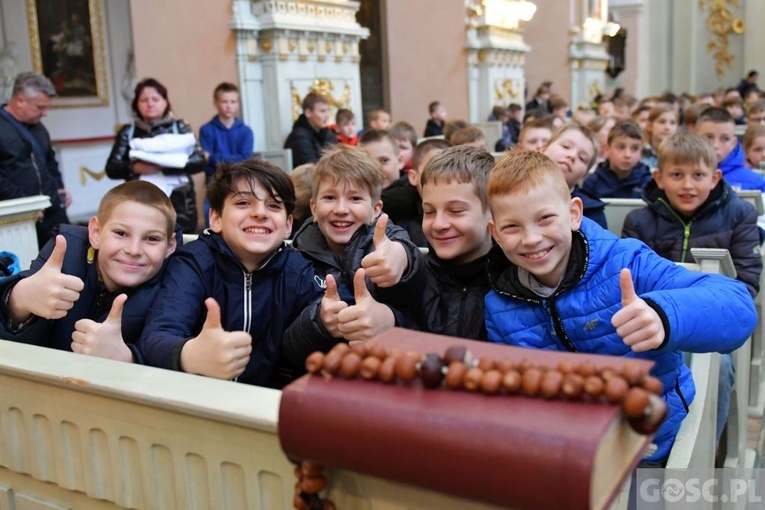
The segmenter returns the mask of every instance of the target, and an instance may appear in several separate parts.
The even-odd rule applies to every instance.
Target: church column
[[[300,105],[303,97],[311,91],[321,92],[330,98],[333,114],[339,108],[349,108],[361,116],[361,101],[359,67],[359,41],[369,35],[369,31],[358,24],[356,14],[360,5],[358,1],[342,0],[233,0],[234,15],[230,26],[237,36],[237,54],[242,92],[242,116],[256,133],[256,150],[281,149],[296,117],[302,112]]]
[[[536,9],[535,5],[529,1],[507,0],[466,0],[467,14],[467,47],[469,90],[469,109],[471,122],[484,122],[495,105],[524,104],[524,72],[525,56],[531,49],[523,40],[522,30],[523,24],[531,19]]]
[[[606,45],[603,41],[603,36],[608,25],[608,0],[571,0],[570,12],[573,24],[569,49],[571,72],[571,103],[573,107],[582,102],[589,103],[595,95],[606,92],[605,72],[609,61]]]

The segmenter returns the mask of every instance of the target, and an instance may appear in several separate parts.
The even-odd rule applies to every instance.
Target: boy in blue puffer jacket
[[[745,162],[745,154],[734,132],[735,122],[732,116],[726,109],[713,107],[705,110],[700,114],[696,126],[696,133],[710,141],[714,147],[718,162],[718,168],[722,171],[722,176],[734,189],[747,190],[759,190],[765,192],[765,178],[748,168]]]
[[[555,163],[542,154],[512,153],[498,163],[491,173],[487,192],[492,213],[490,229],[499,246],[491,251],[489,262],[490,291],[486,299],[486,323],[489,341],[531,348],[646,358],[655,362],[651,373],[662,381],[670,414],[656,433],[655,442],[646,454],[645,462],[661,462],[665,460],[695,392],[691,373],[684,363],[682,352],[732,351],[742,345],[755,327],[757,319],[754,303],[743,283],[721,276],[692,272],[656,255],[650,248],[636,240],[620,239],[582,216],[582,202],[577,198],[571,198],[569,188]]]
[[[281,364],[280,353],[283,336],[304,309],[321,298],[323,290],[312,263],[284,243],[291,231],[292,215],[296,200],[292,181],[282,169],[262,161],[249,160],[235,164],[220,164],[208,187],[210,203],[210,227],[195,241],[188,244],[170,260],[157,297],[148,315],[139,347],[149,365],[257,385],[279,387],[294,375],[286,365]]]

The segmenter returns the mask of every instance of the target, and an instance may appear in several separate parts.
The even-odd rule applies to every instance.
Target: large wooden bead
[[[542,372],[540,369],[531,367],[523,372],[523,381],[522,385],[524,394],[529,397],[533,397],[539,394],[542,377]]]
[[[326,478],[323,476],[318,476],[316,477],[304,477],[301,483],[301,487],[303,491],[309,494],[317,494],[323,490],[326,486]]]
[[[321,351],[316,351],[307,357],[305,365],[307,372],[312,374],[316,374],[320,373],[323,365],[324,355]]]
[[[483,371],[476,367],[467,370],[463,379],[463,387],[469,391],[477,391],[480,387],[481,380],[483,376]]]
[[[368,347],[368,356],[372,356],[377,358],[382,362],[388,355],[388,351],[383,345],[375,343]]]
[[[408,354],[405,354],[397,359],[396,368],[396,374],[399,379],[404,382],[411,382],[416,377],[417,369],[417,360]]]
[[[350,344],[350,350],[358,355],[362,359],[367,356],[367,346],[365,342],[361,341],[355,341]]]
[[[464,362],[467,351],[465,347],[460,345],[453,345],[447,349],[444,355],[444,361],[447,366],[451,364],[454,361]]]
[[[579,399],[582,393],[584,384],[584,380],[581,375],[574,373],[570,373],[565,375],[561,390],[564,396],[574,400]]]
[[[647,391],[655,395],[660,396],[663,394],[663,384],[660,379],[652,376],[646,376],[642,382],[642,387]]]
[[[483,373],[481,381],[481,388],[482,392],[489,395],[498,394],[502,386],[503,374],[497,370],[491,369]]]
[[[628,391],[626,396],[623,401],[622,405],[625,415],[629,418],[640,418],[644,416],[650,404],[649,394],[645,389],[634,387]]]
[[[343,359],[340,368],[340,372],[343,377],[349,379],[355,378],[358,373],[362,361],[359,355],[354,352],[349,352]]]
[[[395,381],[396,375],[396,367],[397,357],[390,356],[383,361],[380,366],[378,374],[379,379],[384,383],[391,383]]]
[[[453,361],[448,365],[448,369],[445,378],[445,383],[447,387],[453,390],[461,389],[464,376],[467,369],[462,361]]]
[[[504,374],[503,379],[503,387],[508,394],[515,394],[519,392],[522,386],[522,377],[520,373],[515,369],[511,369]]]
[[[604,386],[604,382],[599,376],[591,375],[586,377],[584,381],[584,391],[586,395],[592,398],[599,398],[603,392]]]
[[[540,388],[542,396],[548,399],[554,398],[558,396],[562,388],[564,377],[558,370],[548,370],[543,376],[541,381]]]
[[[330,352],[335,352],[341,355],[345,355],[350,349],[349,345],[344,342],[340,342],[336,344],[331,348]]]
[[[343,355],[333,350],[328,353],[324,358],[322,367],[324,371],[328,373],[333,375],[337,373],[343,360]]]
[[[626,362],[622,369],[622,375],[631,386],[639,385],[644,377],[644,370],[639,363],[633,360],[631,360]]]
[[[366,380],[371,380],[376,378],[378,374],[381,364],[380,359],[374,356],[370,355],[365,358],[362,362],[360,367],[359,372],[362,378]]]
[[[622,376],[612,375],[606,382],[604,392],[606,400],[610,403],[621,403],[626,396],[629,389],[629,386],[626,380]]]

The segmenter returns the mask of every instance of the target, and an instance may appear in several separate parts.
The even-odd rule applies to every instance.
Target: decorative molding
[[[728,4],[732,7],[740,8],[739,0],[699,0],[699,5],[702,10],[707,10],[708,14],[706,22],[707,29],[714,38],[708,42],[706,51],[713,54],[716,64],[715,68],[718,78],[723,78],[725,70],[733,68],[734,55],[730,52],[728,38],[730,34],[740,35],[745,32],[745,23],[743,19],[735,17]]]

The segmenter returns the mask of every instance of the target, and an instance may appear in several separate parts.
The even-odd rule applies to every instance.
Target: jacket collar
[[[233,253],[220,234],[214,232],[208,227],[199,237],[200,241],[205,243],[214,251],[226,258],[230,259],[233,264],[244,273],[250,273],[242,264]],[[279,247],[272,252],[260,265],[256,270],[251,273],[269,273],[280,270],[284,257],[286,244],[282,243]]]

